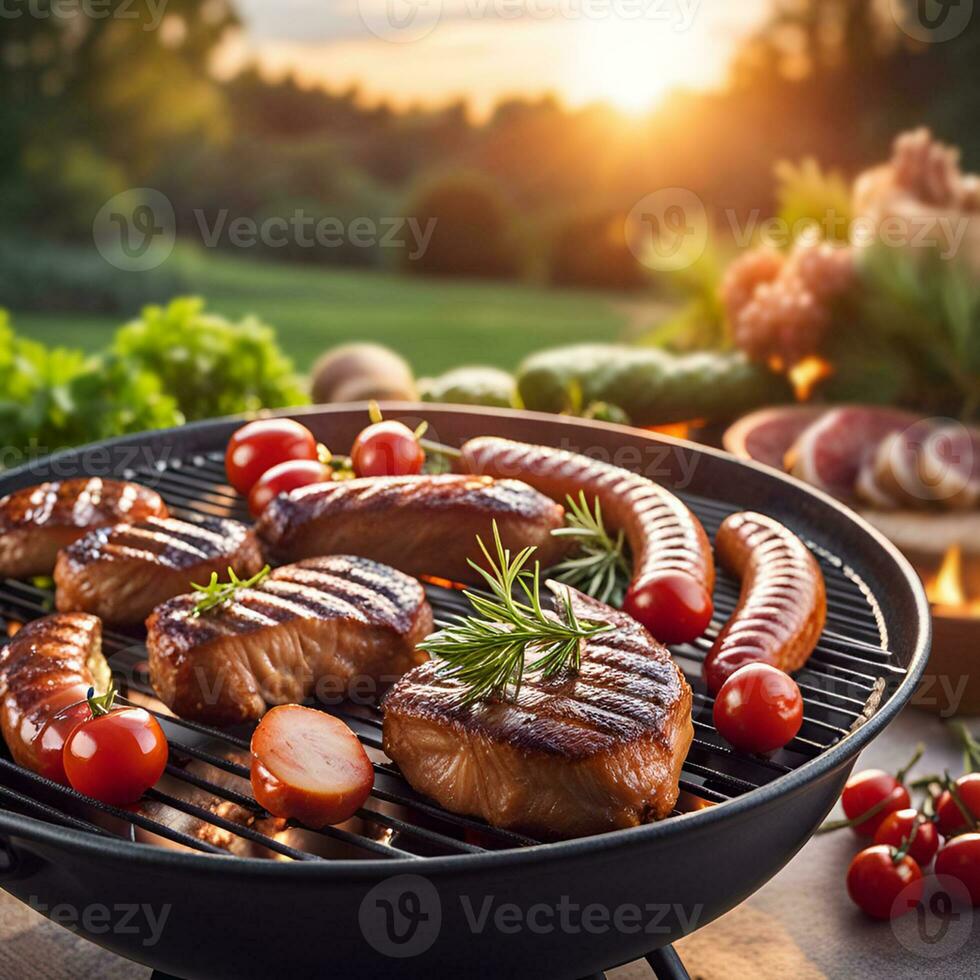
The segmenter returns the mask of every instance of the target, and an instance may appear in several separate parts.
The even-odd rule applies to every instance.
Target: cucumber
[[[638,348],[615,345],[577,345],[539,353],[528,358],[518,370],[517,380],[520,397],[527,408],[540,411],[577,413],[592,402],[606,402],[620,407],[635,425],[658,425],[695,419],[721,423],[763,405],[792,401],[793,393],[789,380],[749,360],[741,352],[704,352],[675,354],[656,348]]]
[[[464,367],[452,370],[437,378],[423,379],[418,383],[423,401],[508,408],[516,405],[516,388],[514,378],[506,372],[492,367]]]

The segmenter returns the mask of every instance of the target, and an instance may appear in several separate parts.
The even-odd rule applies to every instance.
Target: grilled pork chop
[[[157,493],[135,483],[96,478],[79,478],[58,482],[50,482],[16,491],[0,500],[0,577],[21,578],[51,574],[56,561],[57,553],[93,529],[127,521],[141,521],[151,517],[168,517],[166,505]]]
[[[179,596],[159,606],[147,620],[150,676],[158,696],[180,716],[217,725],[229,725],[260,718],[270,706],[304,701],[311,696],[340,699],[356,685],[359,692],[369,683],[389,683],[426,658],[415,646],[432,630],[432,611],[418,582],[392,569],[362,558],[335,555],[277,569],[256,588],[240,590],[229,604],[195,616],[196,595]]]
[[[555,564],[567,551],[566,539],[553,537],[550,531],[564,526],[564,509],[522,482],[452,474],[361,479],[304,486],[269,503],[257,525],[258,534],[270,552],[287,561],[335,553],[355,554],[381,561],[411,575],[432,575],[464,583],[483,581],[466,562],[481,559],[476,537],[492,543],[492,522],[496,520],[504,547],[516,550],[534,544],[543,568]]]
[[[584,620],[612,623],[615,629],[592,636],[586,643],[579,672],[546,680],[527,674],[516,701],[496,700],[463,705],[461,684],[440,674],[440,663],[434,659],[412,670],[394,685],[383,701],[385,753],[396,762],[411,785],[450,811],[481,817],[493,825],[547,839],[578,837],[635,825],[668,815],[677,801],[681,768],[693,736],[690,688],[665,649],[634,619],[571,589],[575,614]]]
[[[255,533],[240,522],[213,518],[200,523],[189,523],[171,518],[151,518],[138,524],[122,524],[93,531],[60,553],[55,568],[57,610],[90,612],[109,622],[122,625],[142,624],[155,607],[168,599],[188,592],[192,583],[207,583],[214,571],[224,578],[230,566],[242,579],[255,575],[264,565]]]

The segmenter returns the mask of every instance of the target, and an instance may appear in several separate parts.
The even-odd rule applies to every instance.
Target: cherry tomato
[[[78,726],[69,736],[64,749],[64,767],[72,787],[84,794],[107,804],[122,806],[134,802],[163,775],[168,757],[168,747],[163,731],[154,717],[142,708],[126,707],[95,716]]]
[[[852,776],[845,786],[841,799],[842,807],[849,821],[857,818],[882,802],[888,800],[878,813],[852,828],[859,836],[873,836],[878,827],[889,813],[909,808],[911,802],[907,789],[892,775],[879,769],[869,769]]]
[[[803,701],[798,686],[788,674],[768,664],[754,663],[743,667],[730,676],[722,686],[715,700],[713,715],[715,726],[721,735],[736,748],[745,752],[764,753],[783,747],[794,738],[801,728],[803,716]]]
[[[728,678],[740,668],[752,663],[767,663],[775,667],[771,654],[765,654],[740,648],[727,651],[719,651],[709,655],[704,661],[703,674],[707,688],[712,695],[716,695]]]
[[[702,635],[710,624],[713,613],[712,599],[700,583],[684,572],[664,572],[632,585],[626,597],[624,610],[649,630],[656,639],[668,645],[691,641]]]
[[[980,824],[980,773],[971,773],[960,777],[955,782],[956,789],[962,803],[973,816],[974,824],[970,826],[948,790],[944,790],[936,803],[936,811],[940,832],[947,837],[970,830],[976,830]]]
[[[937,876],[950,876],[960,881],[968,891],[973,906],[980,906],[980,833],[966,833],[952,839],[941,849],[936,859],[935,872]]]
[[[939,847],[939,836],[935,823],[929,820],[923,820],[915,809],[909,808],[889,813],[880,823],[874,835],[874,843],[900,847],[911,834],[914,826],[917,828],[908,853],[922,869],[927,868],[935,856]]]
[[[858,853],[852,861],[847,874],[846,885],[851,899],[867,914],[875,919],[886,920],[899,917],[914,908],[921,899],[923,890],[922,871],[916,862],[908,855],[897,859],[897,850],[886,845],[874,845]]]
[[[360,433],[354,443],[351,453],[352,465],[357,477],[370,477],[412,475],[420,473],[425,460],[425,452],[414,432],[401,422],[384,420],[370,425]]]
[[[227,447],[225,465],[228,478],[233,487],[246,496],[265,472],[280,463],[294,459],[317,460],[317,443],[311,432],[300,423],[287,419],[264,419],[248,423],[236,431],[232,436]]]
[[[326,482],[332,479],[332,473],[329,468],[314,460],[291,460],[276,465],[264,473],[255,484],[249,494],[249,509],[253,517],[259,517],[271,500],[280,495],[303,486]]]

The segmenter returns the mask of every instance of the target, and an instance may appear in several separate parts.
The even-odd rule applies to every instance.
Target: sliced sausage
[[[374,770],[365,750],[353,732],[340,720],[315,709],[294,705],[275,707],[261,720],[251,740],[252,763],[251,781],[256,800],[273,815],[297,820],[312,828],[341,823],[354,815],[367,799],[373,787]]]

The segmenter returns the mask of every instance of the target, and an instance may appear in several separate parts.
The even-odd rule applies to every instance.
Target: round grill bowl
[[[799,850],[831,809],[860,751],[888,724],[912,694],[927,659],[930,636],[929,606],[913,569],[885,539],[840,504],[787,477],[709,449],[628,428],[529,413],[394,403],[383,407],[387,417],[430,422],[429,438],[456,445],[473,435],[492,434],[585,452],[646,473],[684,496],[699,514],[751,509],[771,515],[794,529],[853,592],[839,604],[832,593],[828,661],[879,676],[851,721],[810,758],[722,803],[642,827],[567,842],[424,858],[306,861],[274,861],[177,851],[86,832],[30,816],[16,801],[12,766],[0,770],[0,786],[9,788],[0,813],[0,885],[117,953],[187,980],[268,976],[433,977],[446,975],[582,977],[636,958],[710,922],[757,890]],[[8,473],[0,480],[0,494],[47,479],[83,475],[128,475],[143,464],[146,473],[223,449],[237,420],[217,420],[66,452]],[[334,449],[345,450],[366,420],[366,405],[291,411]],[[846,624],[859,613],[865,625],[849,637]],[[695,705],[695,719],[710,728],[710,711]],[[867,622],[876,623],[881,643],[868,644]],[[719,769],[733,757],[719,748]],[[106,908],[110,919],[85,913]],[[850,670],[827,670],[844,679]],[[697,690],[696,667],[688,673]]]

